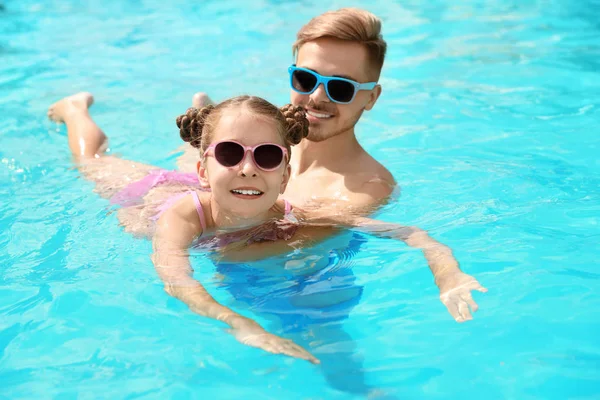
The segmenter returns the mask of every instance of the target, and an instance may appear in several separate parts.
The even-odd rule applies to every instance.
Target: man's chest
[[[296,206],[301,206],[316,205],[323,202],[328,202],[335,200],[348,201],[351,197],[352,193],[344,183],[344,177],[336,175],[322,176],[314,174],[303,174],[291,178],[285,192],[282,197],[289,201]]]

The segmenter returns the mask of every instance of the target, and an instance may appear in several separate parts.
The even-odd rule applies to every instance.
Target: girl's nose
[[[249,150],[247,151],[243,159],[240,164],[239,176],[244,177],[257,177],[257,168],[251,155]]]

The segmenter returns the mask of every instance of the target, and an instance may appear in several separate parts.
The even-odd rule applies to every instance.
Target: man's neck
[[[347,160],[355,159],[359,153],[363,151],[355,136],[353,127],[352,129],[320,142],[313,142],[306,139],[292,149],[292,175],[297,175],[305,172],[313,168],[325,168],[334,171],[340,170]]]

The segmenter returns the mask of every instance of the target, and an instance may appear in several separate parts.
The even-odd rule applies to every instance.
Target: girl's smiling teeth
[[[264,193],[262,191],[255,189],[233,189],[232,188],[231,193],[235,195],[242,196],[247,197],[245,196],[256,197],[260,196]]]

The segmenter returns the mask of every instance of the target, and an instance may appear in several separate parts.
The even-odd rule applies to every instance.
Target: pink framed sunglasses
[[[213,149],[213,154],[215,158],[222,166],[229,167],[234,167],[241,163],[248,151],[250,151],[254,162],[257,167],[264,171],[272,171],[278,168],[283,161],[284,157],[288,157],[288,152],[285,147],[272,143],[264,143],[253,146],[245,146],[235,141],[227,140],[211,144],[204,153],[204,157],[208,156],[209,151]]]

